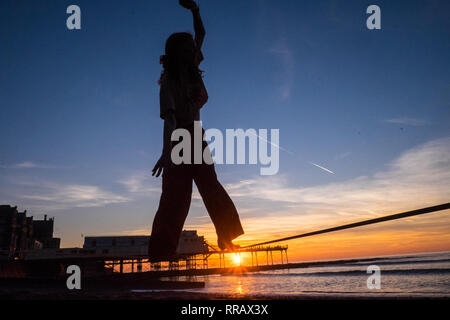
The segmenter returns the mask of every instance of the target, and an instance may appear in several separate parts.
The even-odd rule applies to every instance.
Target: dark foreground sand
[[[129,290],[74,290],[74,291],[54,289],[40,290],[21,288],[0,288],[0,300],[406,300],[428,299],[426,300],[444,299],[448,300],[450,298],[439,297],[401,296],[373,296],[343,295],[308,295],[310,294],[292,296],[286,295],[264,295],[220,294],[204,293],[192,291],[165,290],[150,292],[133,292]]]
[[[268,295],[204,293],[197,291],[205,287],[205,283],[198,281],[177,281],[153,279],[141,274],[136,275],[130,274],[82,279],[82,290],[68,290],[65,279],[36,278],[10,279],[0,279],[0,300],[128,300],[346,300],[403,299],[441,299],[446,297],[407,296],[374,294],[369,296],[365,295],[351,294],[334,295],[314,294],[292,295],[277,295],[276,293]]]

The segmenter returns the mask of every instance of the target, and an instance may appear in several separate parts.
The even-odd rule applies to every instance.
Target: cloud
[[[421,119],[410,118],[402,117],[400,118],[396,118],[384,120],[384,122],[392,124],[398,124],[412,126],[423,126],[429,124],[429,122]]]
[[[290,98],[293,84],[294,80],[294,72],[295,62],[293,53],[291,49],[287,44],[286,40],[280,40],[276,45],[269,50],[270,53],[276,56],[279,60],[281,64],[281,76],[282,80],[281,82],[280,91],[281,99],[284,100]]]
[[[450,198],[450,138],[443,138],[420,145],[407,151],[387,165],[386,169],[368,176],[362,176],[345,181],[309,187],[296,187],[290,186],[285,176],[263,177],[241,181],[225,186],[240,210],[258,206],[259,210],[252,211],[242,217],[246,236],[239,239],[255,239],[291,235],[296,230],[300,232],[352,222],[388,214],[449,202]],[[445,219],[445,215],[435,215],[436,219]],[[386,223],[385,228],[390,226]]]
[[[295,69],[295,62],[294,53],[289,43],[291,43],[287,37],[288,32],[288,28],[286,25],[286,14],[275,7],[269,7],[267,1],[259,1],[256,9],[257,15],[257,25],[258,35],[265,44],[267,40],[269,45],[265,45],[265,48],[270,48],[266,51],[275,57],[276,61],[279,65],[278,69],[275,73],[275,76],[278,77],[279,88],[279,94],[282,101],[288,100],[291,96],[294,83]],[[309,41],[303,38],[302,41]]]
[[[149,172],[145,172],[141,171],[133,174],[128,177],[118,181],[118,183],[124,186],[128,192],[136,194],[146,194],[154,192],[161,192],[160,180],[153,177]]]
[[[129,177],[119,180],[118,183],[124,186],[127,191],[134,197],[147,196],[152,193],[160,195],[162,191],[161,184],[161,178],[157,178],[153,177],[150,173],[141,171],[130,175]],[[198,191],[197,187],[193,184],[192,199],[195,200],[200,200],[202,199]],[[195,206],[195,203],[191,204]]]
[[[344,152],[336,155],[334,156],[334,160],[341,160],[348,157],[353,153],[349,151],[348,152]]]
[[[33,168],[42,169],[47,169],[56,168],[56,166],[49,165],[43,164],[38,163],[30,161],[25,161],[23,162],[22,162],[10,165],[0,165],[0,168],[4,168],[9,169],[7,168],[16,169],[29,169]]]
[[[41,168],[42,166],[35,163],[33,162],[28,161],[20,163],[19,163],[13,166],[16,168]]]
[[[371,204],[375,201],[393,204],[398,204],[408,200],[409,203],[427,199],[426,203],[439,200],[443,200],[450,195],[450,146],[450,138],[446,138],[429,142],[406,152],[390,164],[387,170],[379,172],[371,176],[363,176],[343,182],[304,188],[289,187],[284,179],[280,178],[266,179],[260,178],[246,181],[245,184],[239,183],[240,188],[233,188],[241,195],[251,196],[273,201],[284,201],[303,205],[307,203],[312,203],[348,206],[348,202],[362,204]]]
[[[98,207],[131,201],[130,199],[124,196],[104,190],[97,186],[88,185],[68,184],[68,185],[44,182],[46,183],[21,183],[25,189],[30,191],[17,196],[20,199],[31,201],[30,206],[50,211],[84,207]]]

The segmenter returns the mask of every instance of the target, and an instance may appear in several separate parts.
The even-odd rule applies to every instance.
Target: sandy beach
[[[357,295],[327,295],[313,294],[291,295],[263,295],[204,293],[187,290],[155,290],[147,292],[137,292],[129,290],[75,290],[73,291],[57,289],[15,288],[0,288],[0,300],[54,300],[58,301],[103,300],[109,301],[114,300],[158,300],[162,301],[171,300],[279,300],[283,301],[294,300],[389,300],[447,300],[450,298],[440,297],[431,297],[388,295],[371,296]]]

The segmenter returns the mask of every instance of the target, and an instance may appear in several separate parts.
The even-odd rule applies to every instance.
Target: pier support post
[[[138,259],[137,266],[137,272],[142,272],[142,264],[141,259]]]

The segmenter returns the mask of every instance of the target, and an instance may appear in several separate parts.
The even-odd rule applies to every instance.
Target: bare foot
[[[231,240],[224,240],[219,238],[218,241],[218,245],[221,250],[234,251],[235,251],[240,248],[240,246],[235,244],[233,244]]]

